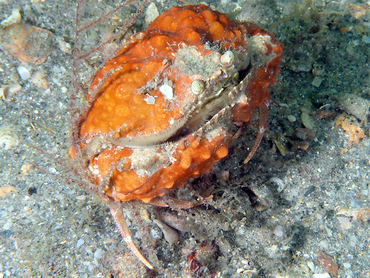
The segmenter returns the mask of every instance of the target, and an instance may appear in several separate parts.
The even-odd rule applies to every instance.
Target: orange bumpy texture
[[[215,43],[220,51],[236,49],[248,52],[248,42],[245,38],[259,35],[268,37],[272,42],[264,44],[266,57],[271,56],[266,64],[261,64],[252,69],[252,76],[246,88],[249,99],[233,104],[230,122],[248,122],[255,108],[263,104],[269,97],[269,90],[279,71],[278,66],[281,60],[282,45],[274,39],[272,35],[252,24],[240,25],[231,21],[221,13],[212,10],[204,5],[175,7],[162,14],[144,31],[131,38],[112,60],[108,61],[96,75],[91,85],[88,99],[90,104],[76,125],[78,130],[75,136],[75,148],[80,150],[82,160],[87,161],[86,171],[94,184],[103,185],[104,193],[118,201],[140,200],[147,202],[153,198],[164,194],[174,188],[182,187],[189,178],[208,172],[216,162],[227,155],[227,146],[231,137],[226,126],[214,127],[216,131],[205,136],[191,135],[176,142],[172,142],[172,148],[168,146],[151,146],[144,150],[142,159],[137,154],[140,150],[127,147],[107,144],[101,152],[90,152],[82,151],[95,136],[111,136],[116,138],[135,137],[157,133],[164,130],[183,118],[194,100],[189,95],[189,88],[194,78],[175,67],[168,67],[164,65],[173,64],[175,53],[184,46],[193,47],[204,56],[211,53],[213,49],[206,47],[206,43]],[[173,88],[174,98],[168,97],[159,90],[160,84],[151,84],[158,76],[159,71],[162,79]],[[138,162],[145,159],[149,161],[140,169],[136,166]],[[148,94],[154,99],[154,103],[149,103]],[[146,155],[145,150],[152,155]]]

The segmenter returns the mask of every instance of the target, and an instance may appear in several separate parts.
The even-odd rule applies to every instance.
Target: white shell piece
[[[173,91],[172,87],[167,84],[166,84],[159,86],[159,91],[164,95],[165,99],[170,100],[172,100],[174,95],[173,96]]]
[[[23,66],[21,65],[17,67],[17,71],[19,75],[22,80],[26,80],[30,78],[31,76],[30,71],[29,73],[28,69],[27,69]]]
[[[14,130],[8,127],[0,127],[0,148],[7,150],[8,150],[18,145],[19,143],[19,139],[17,135],[15,134]]]
[[[13,9],[11,15],[0,23],[2,26],[4,28],[11,25],[16,23],[20,23],[22,19],[20,12],[18,9]]]
[[[144,97],[144,102],[145,100],[147,104],[152,105],[155,103],[155,99],[154,97],[150,95],[146,95],[145,99]]]

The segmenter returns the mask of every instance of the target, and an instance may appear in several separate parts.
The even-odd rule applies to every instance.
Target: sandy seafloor
[[[180,228],[178,241],[170,246],[164,238],[163,232],[152,220],[153,208],[136,205],[126,212],[134,239],[145,255],[159,270],[159,277],[193,277],[185,265],[186,257],[203,243],[213,242],[219,248],[211,258],[205,258],[204,277],[237,277],[369,277],[370,242],[369,213],[370,153],[369,126],[366,119],[359,124],[366,136],[357,143],[348,144],[349,135],[339,126],[335,127],[335,117],[344,112],[338,99],[341,94],[348,93],[370,100],[370,38],[370,3],[365,1],[301,1],[223,1],[213,5],[216,9],[242,20],[250,20],[265,28],[273,27],[272,32],[285,46],[281,71],[276,84],[272,87],[268,131],[253,159],[243,168],[238,167],[246,156],[251,137],[247,131],[231,146],[229,156],[216,164],[211,173],[190,181],[187,186],[204,186],[214,188],[213,206],[202,206],[182,212],[178,218],[172,213],[173,221],[186,223]],[[76,1],[40,0],[36,1],[0,0],[0,21],[6,19],[14,8],[20,10],[24,22],[52,31],[54,40],[48,60],[40,65],[24,65],[31,73],[30,79],[22,80],[17,77],[17,67],[22,64],[17,58],[4,51],[0,51],[0,87],[18,83],[23,88],[10,99],[0,99],[1,156],[0,164],[0,277],[149,277],[144,268],[131,254],[121,238],[105,205],[81,188],[82,179],[71,170],[72,164],[68,157],[72,84],[72,50],[75,40]],[[299,141],[296,128],[303,128],[302,113],[310,115],[304,123],[317,133],[314,138],[305,139],[309,144],[308,150],[294,149],[294,141]],[[37,71],[45,72],[49,89],[44,89],[30,80]],[[175,5],[194,2],[153,1],[160,13]],[[91,13],[100,14],[105,3],[89,1]],[[136,220],[130,217],[137,212],[148,212],[146,220]],[[362,109],[367,102],[363,100],[351,111]],[[325,111],[327,118],[316,118],[320,111]],[[137,30],[143,26],[138,21],[132,30]],[[277,145],[286,152],[284,157]],[[85,11],[82,16],[88,17],[89,12]]]

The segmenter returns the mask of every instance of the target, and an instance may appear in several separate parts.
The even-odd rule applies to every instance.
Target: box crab
[[[162,196],[173,189],[181,187],[191,178],[209,172],[214,164],[228,154],[228,143],[233,138],[235,126],[249,122],[256,108],[259,112],[259,131],[244,164],[253,156],[267,127],[267,105],[270,87],[276,80],[283,46],[269,33],[250,23],[239,24],[231,21],[224,15],[204,5],[173,7],[161,15],[144,31],[138,33],[126,41],[115,57],[105,63],[97,73],[89,88],[87,103],[74,124],[72,132],[73,143],[69,154],[80,162],[81,170],[91,182],[91,190],[99,195],[109,206],[122,236],[136,256],[149,268],[154,269],[135,246],[125,222],[120,202],[135,200],[153,204]]]

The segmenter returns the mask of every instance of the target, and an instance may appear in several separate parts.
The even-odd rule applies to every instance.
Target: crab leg
[[[109,205],[111,213],[118,228],[122,237],[130,249],[135,255],[145,266],[151,270],[156,271],[156,270],[146,259],[140,252],[135,245],[132,239],[130,232],[128,228],[123,214],[122,208],[120,205],[117,209],[117,205],[111,204]]]
[[[259,129],[254,142],[248,155],[241,165],[240,167],[242,167],[247,164],[252,157],[256,151],[260,143],[267,128],[268,111],[268,107],[266,103],[264,103],[258,107],[259,115],[259,122],[258,127]]]

